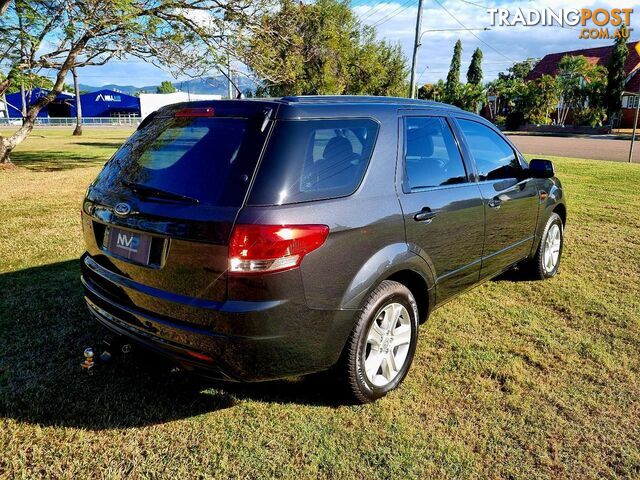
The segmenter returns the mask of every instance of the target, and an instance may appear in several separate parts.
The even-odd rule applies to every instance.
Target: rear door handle
[[[424,207],[422,210],[414,215],[414,220],[420,222],[429,222],[437,215],[437,211],[433,211],[428,207]]]
[[[497,197],[495,197],[488,202],[488,206],[494,209],[499,209],[502,203],[502,201]]]

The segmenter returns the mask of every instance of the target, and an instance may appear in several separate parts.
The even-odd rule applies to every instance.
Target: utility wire
[[[516,62],[511,59],[488,43],[482,39],[466,26],[439,1],[441,0],[435,0],[436,3],[453,19],[467,31],[478,40],[485,45],[498,54],[511,62]]]
[[[475,6],[480,8],[487,9],[490,7],[483,5],[482,5],[469,0],[458,0],[460,1],[467,4]]]
[[[377,7],[384,3],[384,4],[389,3],[385,0],[380,0],[380,1],[374,3],[374,4],[370,5],[369,9],[360,17],[360,21],[363,21],[368,18],[378,13]]]
[[[375,27],[383,24],[390,20],[408,8],[415,0],[407,0],[406,2],[385,15],[380,19],[374,22],[373,27]]]
[[[475,6],[486,10],[490,8],[489,6],[484,5],[468,0],[457,0],[463,3]],[[563,25],[561,24],[557,24],[559,25],[552,24],[551,26],[558,28],[563,28],[573,30],[580,30],[578,28]]]
[[[486,10],[490,8],[489,6],[484,5],[468,0],[457,0],[463,3],[475,6]],[[557,24],[559,25],[552,24],[551,26],[558,28],[562,28],[572,30],[580,30],[578,28],[563,25],[561,24]]]
[[[404,11],[411,6],[416,0],[409,0],[404,3],[381,19],[376,22],[371,26],[376,27],[385,23]]]
[[[429,68],[427,64],[425,67],[417,78],[416,82],[416,86],[418,85],[422,77],[425,73],[428,68]],[[419,86],[418,89],[419,91]]]

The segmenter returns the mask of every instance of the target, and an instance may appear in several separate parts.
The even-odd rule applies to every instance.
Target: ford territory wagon
[[[400,98],[322,96],[181,103],[165,107],[146,118],[108,162],[88,190],[81,210],[86,251],[81,262],[86,302],[92,315],[109,330],[165,355],[185,368],[216,378],[237,381],[262,381],[331,369],[356,401],[373,401],[396,387],[405,378],[416,349],[418,328],[435,308],[474,286],[517,265],[541,280],[556,274],[562,251],[566,208],[561,185],[549,160],[526,160],[499,130],[478,116],[445,104]]]

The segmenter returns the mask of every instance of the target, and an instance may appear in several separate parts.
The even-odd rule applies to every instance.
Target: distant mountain
[[[216,94],[226,96],[228,91],[227,80],[224,76],[220,75],[214,77],[210,77],[173,82],[174,87],[178,90],[196,94]],[[81,91],[93,92],[99,90],[107,89],[116,91],[131,95],[138,93],[156,93],[157,85],[138,87],[127,85],[110,84],[101,86],[93,86],[80,83],[79,87]],[[255,91],[257,85],[253,82],[245,77],[240,77],[237,81],[239,89],[243,92],[247,90]]]

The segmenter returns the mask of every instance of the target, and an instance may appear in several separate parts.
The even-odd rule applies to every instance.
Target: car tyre
[[[410,290],[402,284],[394,281],[385,280],[374,290],[368,296],[347,342],[338,367],[339,373],[344,381],[349,396],[357,403],[368,403],[382,397],[395,388],[403,381],[411,365],[417,344],[418,322],[418,309],[414,298]]]
[[[545,226],[540,243],[530,266],[530,272],[534,279],[543,280],[555,276],[559,267],[562,254],[564,239],[564,226],[561,218],[557,213],[552,213]]]

